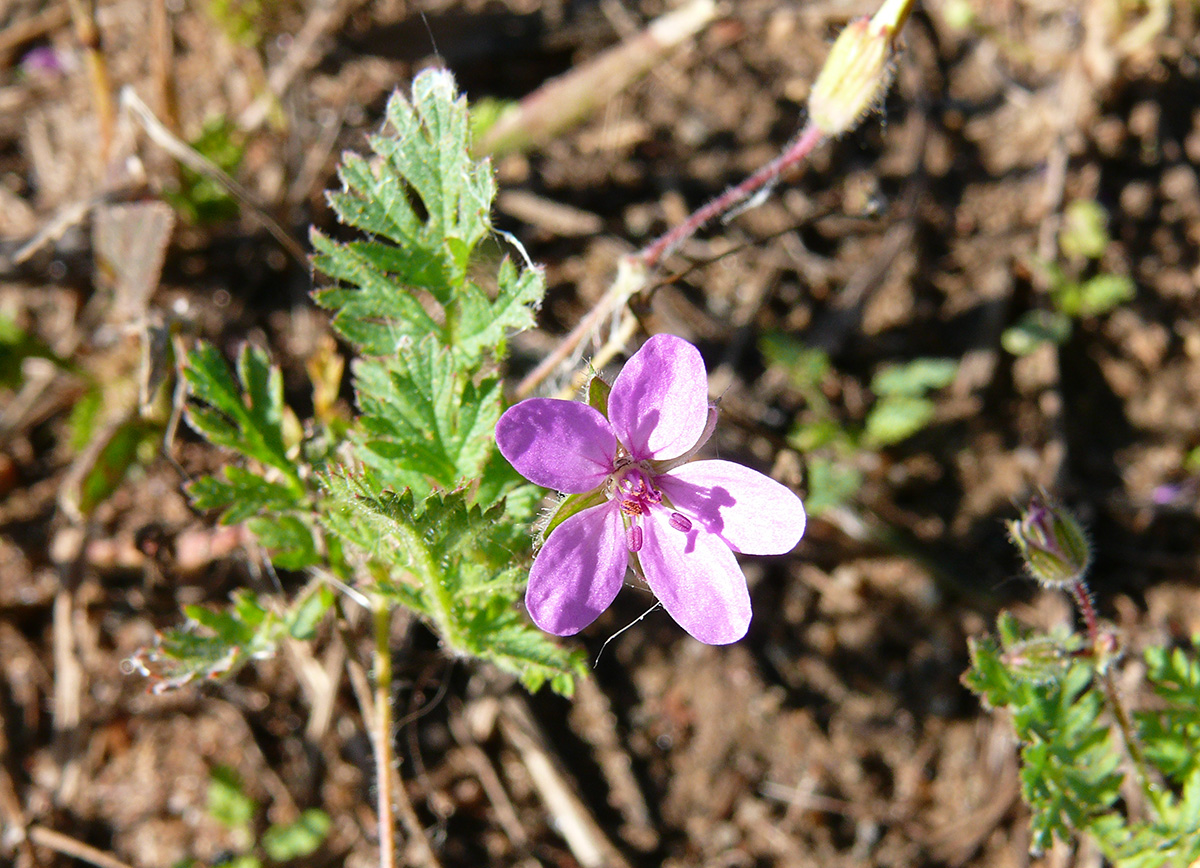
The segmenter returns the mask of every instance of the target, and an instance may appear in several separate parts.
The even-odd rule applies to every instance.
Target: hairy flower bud
[[[808,104],[809,119],[827,136],[836,136],[852,130],[879,102],[891,78],[890,57],[891,38],[886,31],[873,30],[869,19],[864,17],[850,23],[838,37],[812,89]]]
[[[1008,522],[1010,537],[1020,552],[1029,573],[1036,580],[1046,586],[1064,587],[1082,579],[1091,563],[1091,551],[1085,534],[1079,522],[1067,511],[1056,505],[1048,504],[1041,498],[1034,496],[1019,520]]]
[[[886,0],[874,17],[854,20],[843,31],[834,43],[810,94],[808,109],[810,121],[827,136],[838,136],[853,129],[881,100],[892,78],[891,54],[894,40],[911,10],[914,0]]]

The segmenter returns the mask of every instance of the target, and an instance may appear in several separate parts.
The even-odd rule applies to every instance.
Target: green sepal
[[[605,501],[605,494],[601,486],[589,492],[569,495],[561,501],[542,534],[547,538],[553,530],[567,519],[584,510],[599,505]]]
[[[611,389],[611,385],[598,376],[593,376],[589,382],[587,403],[599,412],[608,419],[608,400]]]

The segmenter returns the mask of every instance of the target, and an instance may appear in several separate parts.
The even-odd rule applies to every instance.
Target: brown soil
[[[784,444],[804,401],[783,373],[766,366],[757,339],[776,331],[829,351],[837,368],[827,395],[846,423],[862,422],[871,374],[885,363],[932,355],[962,360],[931,427],[885,452],[857,457],[866,482],[852,506],[815,521],[792,557],[747,562],[756,616],[747,640],[728,648],[700,647],[658,611],[600,648],[649,604],[633,589],[579,641],[598,662],[575,702],[525,694],[486,668],[449,661],[420,624],[396,623],[396,714],[401,773],[418,820],[442,865],[795,866],[1099,865],[1088,845],[1031,857],[1009,730],[960,686],[968,637],[986,632],[1002,607],[1042,626],[1072,618],[1066,600],[1025,583],[1003,533],[1014,504],[1041,485],[1082,514],[1095,539],[1094,591],[1131,651],[1200,633],[1198,489],[1183,463],[1200,442],[1200,31],[1195,3],[942,0],[925,4],[908,24],[885,109],[786,179],[766,202],[690,242],[666,264],[669,279],[638,310],[648,330],[678,333],[701,345],[726,417],[715,446],[804,490],[804,459]],[[11,261],[22,242],[106,188],[85,66],[66,18],[38,0],[11,0],[0,9],[0,310],[82,371],[64,376],[32,359],[22,388],[0,392],[0,858],[22,868],[75,865],[51,830],[134,867],[169,866],[188,856],[209,865],[241,845],[205,812],[209,769],[232,765],[273,822],[319,806],[334,818],[328,844],[304,865],[377,865],[371,749],[342,663],[348,649],[333,635],[254,665],[234,679],[156,696],[121,664],[191,602],[221,603],[235,587],[274,588],[255,551],[188,508],[176,469],[162,457],[141,463],[80,536],[60,501],[74,464],[66,420],[87,376],[135,383],[137,344],[104,321],[86,220],[69,222],[24,264]],[[837,28],[873,4],[739,1],[697,39],[585,123],[533,153],[499,161],[500,188],[577,209],[572,220],[540,219],[524,199],[502,199],[496,219],[546,265],[550,288],[539,332],[517,340],[514,366],[525,370],[600,297],[620,252],[639,245],[775,155],[798,129],[804,97]],[[332,219],[322,200],[338,155],[378,127],[385,95],[439,55],[471,97],[517,97],[615,42],[671,3],[284,0],[269,4],[258,49],[231,42],[199,2],[170,6],[178,127],[190,138],[210,115],[241,120],[311,24],[319,33],[264,121],[251,127],[238,178],[296,240]],[[244,209],[240,220],[176,230],[150,311],[183,311],[191,330],[231,350],[247,338],[268,346],[287,371],[290,402],[306,407],[304,366],[326,329],[307,297],[313,281]],[[1083,198],[1105,205],[1113,239],[1098,268],[1132,276],[1138,295],[1109,315],[1081,320],[1067,344],[1015,359],[1000,347],[1001,332],[1045,298],[1038,258],[1051,256],[1064,203]],[[146,7],[140,0],[109,0],[100,6],[102,45],[114,86],[130,84],[158,111]],[[175,175],[174,163],[148,138],[121,128],[151,191]],[[219,466],[223,456],[182,430],[176,456],[189,475]],[[580,816],[600,850],[593,863],[566,830]],[[366,625],[351,625],[349,657],[365,659]],[[578,799],[544,798],[547,777],[566,782]],[[30,51],[54,48],[58,69],[35,69]],[[422,850],[405,837],[406,864],[422,864]],[[948,22],[965,7],[977,16],[968,28]],[[41,13],[44,27],[8,38]],[[1137,702],[1134,661],[1124,683]]]

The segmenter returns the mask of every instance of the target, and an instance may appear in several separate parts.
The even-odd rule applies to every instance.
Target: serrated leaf
[[[336,310],[334,324],[340,333],[370,355],[392,355],[408,341],[439,333],[441,342],[474,360],[502,343],[506,330],[526,327],[532,320],[528,308],[541,298],[541,274],[532,270],[520,275],[502,269],[499,291],[494,301],[465,279],[475,246],[487,235],[495,186],[488,161],[472,161],[469,152],[469,126],[465,99],[459,96],[452,76],[446,71],[428,70],[413,81],[411,102],[396,93],[387,104],[388,131],[369,139],[377,158],[371,162],[353,155],[345,155],[339,174],[344,190],[330,196],[330,204],[343,222],[376,236],[376,240],[338,243],[314,232],[317,268],[348,285],[317,292],[319,304]],[[441,316],[432,316],[414,292],[423,290],[441,309]]]
[[[234,594],[234,605],[230,611],[214,610],[199,606],[184,607],[190,621],[179,628],[163,631],[152,646],[139,649],[130,659],[131,666],[152,680],[152,689],[157,693],[183,686],[194,680],[225,677],[237,671],[249,660],[267,656],[273,653],[282,629],[281,620],[260,603],[256,595],[247,590]]]
[[[368,355],[392,356],[408,343],[428,335],[441,333],[442,327],[406,287],[400,275],[387,273],[384,266],[367,254],[374,249],[350,244],[337,244],[315,231],[310,238],[318,254],[313,260],[314,266],[329,276],[353,284],[355,289],[337,287],[314,292],[314,300],[323,307],[336,311],[332,324],[341,336]]]
[[[498,275],[498,286],[495,300],[490,300],[475,284],[467,283],[459,297],[460,306],[452,337],[454,345],[466,360],[475,360],[490,351],[498,355],[495,350],[502,346],[507,334],[531,328],[535,322],[534,313],[545,292],[543,270],[530,268],[519,271],[509,258],[502,260]]]
[[[322,480],[331,495],[333,525],[346,529],[347,538],[366,548],[382,593],[410,603],[433,621],[447,643],[458,651],[486,659],[522,677],[530,685],[579,671],[582,662],[525,621],[516,608],[527,575],[522,564],[513,562],[517,536],[526,533],[507,517],[503,504],[484,509],[470,502],[468,491],[437,492],[419,501],[408,491],[397,493],[383,487],[375,475],[338,473]],[[558,678],[558,688],[567,689],[566,679]]]
[[[287,457],[283,434],[283,405],[282,378],[278,369],[271,366],[264,352],[248,344],[243,348],[238,361],[239,383],[235,381],[219,352],[210,344],[202,343],[189,353],[184,371],[192,395],[205,405],[189,405],[187,416],[190,424],[202,435],[215,444],[235,450],[247,457],[282,471],[297,491],[302,491],[295,464]]]
[[[498,380],[466,381],[460,374],[453,354],[429,338],[399,358],[385,361],[362,360],[356,367],[356,387],[362,412],[362,460],[375,470],[387,486],[396,489],[408,487],[423,495],[435,488],[452,488],[464,480],[479,478],[492,450],[494,427],[499,417],[501,396]]]
[[[528,690],[535,692],[549,680],[555,692],[569,696],[573,690],[573,676],[586,676],[586,661],[580,650],[570,651],[556,644],[545,634],[531,626],[512,609],[494,603],[477,611],[468,634],[488,637],[486,643],[473,644],[469,649],[477,656],[489,660],[502,669],[517,675]]]
[[[219,520],[222,525],[236,524],[263,513],[279,513],[303,505],[293,487],[269,480],[248,470],[235,466],[229,466],[223,469],[221,477],[213,476],[203,477],[188,485],[187,489],[194,508],[201,510],[225,509]]]

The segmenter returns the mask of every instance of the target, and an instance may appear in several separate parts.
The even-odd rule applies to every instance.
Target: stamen
[[[669,518],[669,523],[672,528],[678,531],[685,532],[690,531],[692,527],[692,521],[685,516],[677,512],[672,512]]]
[[[643,542],[643,532],[641,527],[636,525],[630,525],[627,529],[627,546],[629,551],[636,553],[642,548]]]

